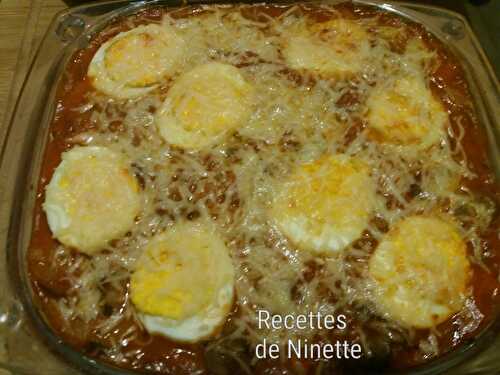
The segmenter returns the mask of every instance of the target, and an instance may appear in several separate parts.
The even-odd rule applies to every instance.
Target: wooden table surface
[[[13,107],[34,54],[52,18],[59,11],[68,7],[62,0],[0,0],[0,141],[3,138],[5,127],[11,116]]]

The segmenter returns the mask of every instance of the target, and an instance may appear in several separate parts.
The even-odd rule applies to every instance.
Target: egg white
[[[105,94],[118,99],[136,98],[145,94],[157,87],[159,82],[166,76],[173,76],[185,50],[185,42],[172,28],[165,24],[161,25],[152,24],[144,26],[139,26],[131,30],[120,33],[102,45],[95,54],[88,68],[88,74],[94,87]]]
[[[131,299],[139,313],[140,319],[149,332],[158,333],[180,342],[196,342],[213,335],[222,326],[230,311],[234,296],[234,269],[226,246],[210,224],[185,222],[176,224],[151,240],[138,260],[130,282]]]
[[[384,144],[408,146],[424,148],[440,142],[445,136],[445,129],[448,119],[448,115],[439,101],[433,97],[430,89],[426,87],[424,75],[409,74],[402,76],[397,76],[384,81],[372,90],[367,100],[367,112],[368,134],[371,139]]]
[[[92,147],[75,147],[63,153],[61,162],[56,169],[50,182],[46,187],[44,207],[52,234],[62,243],[86,253],[91,254],[106,246],[108,241],[121,237],[132,227],[141,207],[141,198],[137,181],[130,173],[127,164],[120,154],[114,152],[104,147],[90,146]]]
[[[368,226],[368,222],[376,203],[375,188],[370,176],[368,167],[362,160],[344,155],[335,155],[302,165],[285,181],[280,181],[278,190],[275,196],[270,213],[273,220],[281,231],[294,243],[299,247],[315,253],[326,254],[340,251],[361,235],[362,231]]]
[[[178,78],[168,92],[167,97],[156,116],[156,125],[162,137],[169,143],[186,149],[202,149],[220,141],[232,130],[243,124],[251,114],[253,99],[253,88],[244,78],[237,68],[231,65],[213,62],[198,66]]]
[[[469,262],[466,255],[466,246],[456,226],[452,223],[438,217],[422,216],[411,216],[402,220],[383,238],[369,261],[369,274],[375,285],[375,297],[378,308],[384,314],[406,326],[418,328],[429,328],[441,323],[460,310],[468,293],[467,288],[471,273]]]
[[[314,72],[323,75],[344,78],[358,73],[362,70],[370,56],[369,35],[361,25],[352,20],[337,19],[321,23],[317,23],[303,30],[296,30],[288,37],[283,50],[285,60],[290,67],[296,70],[302,70]]]

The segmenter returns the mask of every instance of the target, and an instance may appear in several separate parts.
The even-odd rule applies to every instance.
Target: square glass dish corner
[[[56,110],[55,96],[57,85],[67,63],[75,51],[85,47],[93,36],[108,25],[116,17],[129,15],[147,7],[156,6],[178,7],[182,2],[165,0],[141,1],[132,3],[124,0],[106,2],[75,7],[59,13],[51,23],[35,57],[25,82],[6,132],[6,139],[0,140],[0,244],[5,251],[0,264],[0,279],[4,287],[0,293],[0,366],[14,374],[78,374],[83,373],[124,374],[125,370],[99,364],[68,347],[53,334],[30,301],[31,292],[25,271],[24,261],[33,222],[32,213],[36,195],[36,188],[49,126]],[[479,43],[464,18],[456,13],[439,8],[409,3],[394,3],[386,1],[360,1],[354,3],[372,5],[422,24],[433,34],[446,44],[460,60],[466,74],[480,123],[485,127],[490,147],[490,157],[499,178],[500,174],[500,128],[499,83]],[[452,374],[463,375],[478,373],[488,374],[500,370],[500,359],[497,354],[500,344],[499,326],[498,321],[479,346],[473,343],[414,373],[417,374],[443,374],[445,370]],[[339,3],[343,0],[327,0],[322,3]],[[187,3],[200,4],[204,2],[195,1]]]

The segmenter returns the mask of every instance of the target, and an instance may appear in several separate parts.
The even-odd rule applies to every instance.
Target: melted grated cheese
[[[367,330],[400,342],[411,341],[413,331],[378,315],[368,275],[367,265],[375,241],[397,222],[406,216],[445,211],[458,218],[463,239],[474,246],[473,261],[480,263],[482,254],[477,237],[489,224],[494,209],[470,193],[457,189],[461,179],[473,177],[460,144],[460,135],[450,134],[459,141],[451,143],[447,136],[423,151],[415,147],[380,144],[370,139],[365,130],[366,101],[374,87],[395,75],[413,74],[426,87],[437,56],[418,38],[409,39],[403,52],[392,47],[393,36],[406,32],[403,26],[380,26],[377,17],[354,21],[371,36],[370,58],[360,73],[349,79],[316,76],[306,71],[298,72],[288,66],[282,52],[283,43],[309,24],[300,7],[292,7],[279,17],[250,18],[242,11],[251,7],[210,6],[190,17],[179,18],[166,14],[161,22],[174,29],[178,36],[189,42],[179,66],[186,67],[142,98],[131,100],[116,100],[91,91],[81,111],[91,111],[91,120],[96,129],[72,138],[74,144],[105,146],[127,156],[143,192],[142,211],[129,235],[111,242],[108,248],[70,268],[73,286],[69,296],[60,299],[59,308],[65,320],[79,319],[86,323],[98,320],[99,313],[109,301],[103,288],[121,291],[124,296],[109,316],[96,326],[101,335],[108,335],[124,320],[137,320],[127,293],[128,281],[138,259],[153,235],[169,229],[178,220],[213,220],[229,248],[234,266],[237,312],[222,335],[209,344],[209,349],[239,357],[232,348],[239,339],[251,346],[266,340],[283,345],[290,339],[320,337],[331,333],[311,330],[257,330],[256,310],[265,309],[274,314],[305,314],[319,311],[324,314],[344,313],[358,322],[353,340],[361,342],[367,356],[375,349]],[[376,183],[378,199],[370,221],[360,238],[347,246],[344,251],[319,257],[299,249],[272,223],[269,212],[277,187],[299,165],[337,152],[362,159],[369,166],[371,179]],[[255,109],[248,120],[218,144],[200,152],[186,152],[170,145],[158,133],[154,125],[154,116],[166,98],[166,94],[179,75],[193,67],[213,61],[234,65],[256,92]],[[121,350],[106,348],[109,357],[118,363],[133,363],[137,351],[128,351],[125,344]],[[122,344],[138,336],[138,323],[125,332],[117,331],[112,340]],[[419,345],[426,355],[438,355],[436,339],[432,335]]]

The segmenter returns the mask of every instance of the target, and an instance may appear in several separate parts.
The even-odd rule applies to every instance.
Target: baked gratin
[[[212,5],[168,9],[156,7],[114,21],[71,58],[59,83],[57,102],[40,179],[28,265],[37,305],[51,327],[66,343],[89,357],[123,368],[166,374],[337,374],[412,367],[430,362],[474,338],[497,317],[499,281],[498,186],[487,158],[485,137],[478,123],[462,68],[446,47],[421,26],[378,9],[348,3],[337,5]],[[254,349],[261,343],[276,344],[284,351],[288,342],[321,343],[347,342],[361,346],[361,358],[356,360],[307,358],[258,359]],[[342,315],[346,321],[332,329],[258,327],[258,311],[280,316]]]

